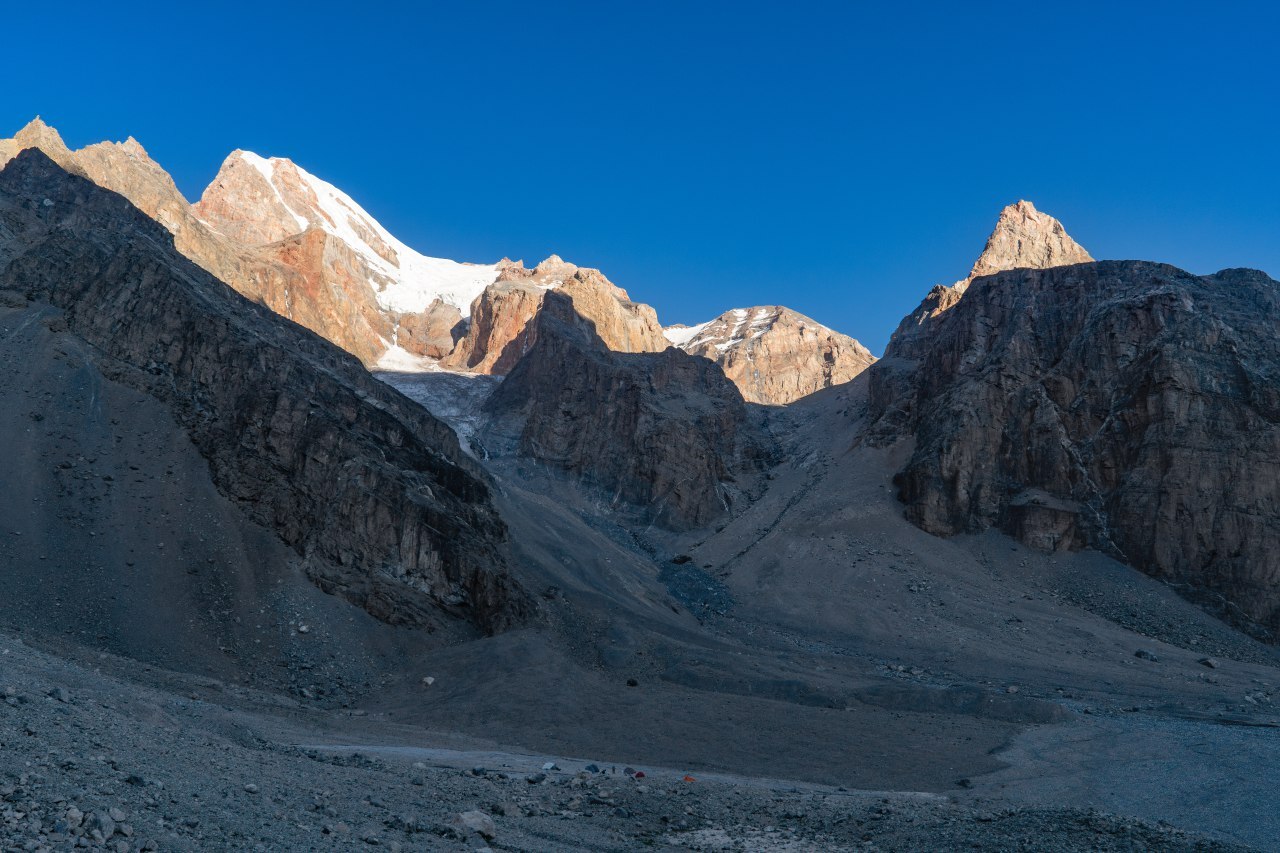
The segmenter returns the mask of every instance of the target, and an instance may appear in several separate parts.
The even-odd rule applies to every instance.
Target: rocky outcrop
[[[882,361],[871,370],[872,414],[880,419],[872,438],[910,437],[916,446],[896,481],[909,518],[928,531],[942,535],[997,527],[1033,546],[1048,549],[1095,547],[1172,584],[1248,630],[1274,641],[1280,638],[1280,397],[1280,285],[1258,271],[1232,270],[1201,278],[1162,264],[1105,261],[1042,270],[1020,269],[975,278],[958,304],[932,319],[929,333],[894,336]]]
[[[62,308],[70,331],[102,352],[102,368],[111,378],[144,391],[165,403],[209,464],[214,482],[255,520],[273,530],[302,556],[310,576],[324,589],[341,594],[385,621],[432,628],[467,622],[490,632],[519,621],[531,610],[527,598],[508,575],[505,527],[491,504],[486,477],[460,450],[452,430],[371,376],[355,360],[306,331],[243,298],[178,253],[171,234],[120,196],[66,172],[39,151],[24,151],[0,173],[0,287]]]
[[[1037,210],[1031,202],[1023,200],[1007,206],[1002,211],[986,244],[967,277],[950,286],[936,285],[913,313],[904,318],[894,335],[901,337],[919,331],[934,318],[953,307],[962,297],[976,278],[1007,270],[1024,268],[1044,269],[1093,261],[1087,251],[1072,239],[1058,220]]]
[[[557,291],[570,299],[576,312],[593,324],[597,335],[609,349],[619,352],[661,352],[667,345],[655,312],[650,306],[631,301],[626,291],[610,282],[599,270],[578,267],[552,255],[530,271],[518,263],[505,265],[498,281],[486,288],[473,304],[470,326],[454,351],[442,363],[446,367],[496,375],[507,374],[536,341],[537,325],[533,322],[548,292]]]
[[[718,364],[748,402],[770,405],[785,405],[824,388],[848,382],[875,362],[875,357],[856,340],[832,330],[803,315],[781,306],[763,306],[728,311],[711,321],[693,327],[673,326],[664,331],[668,341],[681,350],[710,359]]]
[[[520,263],[504,269],[497,282],[485,288],[472,304],[468,326],[454,349],[441,362],[442,366],[452,369],[492,375],[505,375],[533,344],[535,332],[532,322],[540,309],[547,290],[560,286],[564,279],[557,279],[548,267],[551,258],[533,271],[526,271]]]
[[[651,521],[674,530],[702,526],[729,512],[744,496],[771,455],[771,445],[749,413],[740,395],[715,364],[671,348],[659,353],[628,354],[611,351],[596,334],[592,322],[580,316],[568,295],[548,290],[535,321],[536,340],[485,405],[495,424],[490,431],[514,436],[519,453],[566,472]]]
[[[280,279],[281,288],[251,289],[247,294],[279,314],[310,329],[355,356],[367,365],[375,363],[386,351],[386,342],[394,337],[394,324],[369,297],[365,267],[361,260],[346,244],[319,228],[309,228],[300,234],[257,248],[257,254],[290,270],[294,275]]]
[[[597,269],[577,268],[571,277],[567,278],[559,291],[571,300],[576,313],[592,323],[598,336],[610,350],[622,353],[661,352],[669,346],[653,307],[646,304],[631,301],[626,291],[612,283]]]
[[[452,352],[468,326],[459,309],[436,298],[423,312],[396,314],[392,337],[393,343],[414,355],[437,359],[443,358]]]

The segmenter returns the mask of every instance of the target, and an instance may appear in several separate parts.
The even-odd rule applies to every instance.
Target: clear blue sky
[[[1280,78],[1276,56],[1280,17],[1265,4],[880,3],[318,2],[9,4],[4,13],[6,79],[0,94],[0,132],[7,136],[39,112],[75,146],[134,135],[194,199],[234,147],[287,157],[346,190],[406,242],[429,254],[483,262],[507,255],[533,262],[550,253],[600,269],[669,322],[695,323],[735,306],[784,303],[859,339],[879,353],[896,323],[932,285],[964,276],[1003,204],[1025,197],[1056,217],[1097,257],[1165,260],[1196,272],[1250,265],[1280,276]]]

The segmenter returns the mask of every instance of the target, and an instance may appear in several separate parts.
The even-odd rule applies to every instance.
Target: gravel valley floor
[[[117,674],[136,665],[103,657],[95,668],[68,662],[7,635],[0,639],[0,753],[0,850],[218,850],[481,849],[526,851],[672,849],[711,850],[983,849],[988,850],[1228,850],[1247,848],[1164,825],[1080,808],[1050,808],[967,792],[963,798],[926,793],[853,791],[803,783],[690,773],[680,768],[624,767],[556,757],[506,752],[448,737],[438,749],[341,746],[342,739],[376,740],[389,732],[379,721],[347,712],[324,715],[300,711],[286,702],[213,681],[138,669],[136,674],[161,688],[128,681]]]

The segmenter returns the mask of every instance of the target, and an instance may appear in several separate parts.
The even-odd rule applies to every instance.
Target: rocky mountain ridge
[[[382,346],[459,370],[506,375],[537,349],[541,314],[551,293],[563,296],[608,351],[654,354],[672,346],[714,362],[749,403],[784,405],[855,377],[875,361],[858,343],[780,306],[736,309],[691,329],[661,328],[652,309],[633,301],[598,271],[579,268],[553,256],[530,271],[517,261],[477,266],[448,263],[455,287],[426,292],[409,274],[430,262],[398,243],[348,197],[287,161],[235,152],[197,206],[187,205],[169,178],[134,140],[69,151],[53,129],[38,120],[0,146],[0,159],[35,146],[60,165],[103,186],[118,188],[173,234],[176,248],[241,291],[335,340],[368,363],[383,357]],[[1150,544],[1173,533],[1119,498],[1133,491],[1079,461],[1106,444],[1097,436],[1081,449],[1085,419],[1065,427],[1072,465],[1018,463],[987,481],[988,462],[964,476],[973,478],[975,499],[954,483],[939,491],[960,468],[1013,453],[1050,453],[1032,431],[1002,427],[1000,443],[990,429],[970,432],[964,412],[938,410],[926,424],[919,412],[963,393],[1014,393],[1012,387],[986,379],[976,385],[967,371],[976,364],[993,364],[990,353],[968,352],[960,363],[946,350],[961,334],[949,315],[976,291],[988,301],[993,281],[1036,280],[1010,271],[1046,269],[1075,286],[1067,270],[1094,263],[1057,220],[1021,201],[1006,208],[969,275],[949,288],[935,288],[901,326],[870,380],[877,417],[872,440],[912,434],[921,442],[901,481],[912,519],[936,533],[1000,526],[1037,545],[1054,548],[1093,545],[1219,600],[1219,607],[1263,634],[1275,628],[1267,590],[1274,568],[1259,554],[1248,569],[1222,557],[1179,558]],[[671,459],[712,459],[694,497],[675,500],[677,525],[704,523],[715,514],[709,496],[732,477],[723,460],[740,456],[733,439],[726,446],[686,453],[655,444],[650,451]],[[558,335],[539,358],[559,362],[559,367],[528,368],[503,404],[511,411],[536,392],[550,402],[559,398],[539,375],[549,376],[572,361],[603,363],[591,347],[569,346],[564,318],[551,317],[546,325]],[[609,467],[567,446],[551,451],[573,404],[542,418],[525,411],[525,423],[534,425],[521,446],[583,473]],[[668,371],[619,362],[593,373],[606,388],[649,388]],[[632,487],[655,472],[614,472],[599,478],[641,506],[655,498]],[[1268,542],[1269,532],[1240,522],[1221,533],[1219,546],[1238,556],[1246,539]],[[683,366],[675,371],[730,412],[727,434],[742,435],[735,404]],[[1018,373],[1043,352],[1002,349],[1000,365]],[[1218,482],[1187,513],[1202,513],[1233,499]],[[1223,396],[1223,410],[1252,423],[1244,391]],[[1082,360],[1065,382],[1111,387]],[[1045,472],[1079,470],[1079,481],[1093,484],[1085,497]],[[611,435],[612,425],[580,413],[587,427],[575,441],[591,441],[592,431]],[[939,446],[935,433],[955,428],[964,436],[946,438],[947,451],[931,461],[919,455]],[[1224,318],[1231,334],[1258,348],[1257,330]],[[1057,407],[1100,406],[1095,398],[1056,397],[1057,385],[1049,395]],[[1038,316],[1044,296],[1024,293],[1025,309]],[[1125,275],[1109,271],[1135,299],[1145,298]],[[1213,440],[1226,446],[1238,441],[1227,429]],[[1151,345],[1137,331],[1127,330],[1136,347]],[[1158,347],[1150,350],[1155,361],[1176,356]],[[1230,482],[1243,489],[1253,480],[1243,474]],[[597,389],[580,389],[586,398],[605,399]],[[650,411],[679,409],[668,399]],[[1210,547],[1181,542],[1193,554]],[[942,390],[940,377],[951,377],[955,387]],[[1119,532],[1112,517],[1130,518]],[[1013,322],[1003,313],[990,323]],[[1265,451],[1255,470],[1266,470]]]
[[[505,259],[496,264],[465,264],[422,256],[396,239],[345,194],[284,158],[264,159],[250,152],[234,151],[194,208],[197,216],[215,230],[240,243],[266,247],[297,240],[316,228],[324,233],[324,262],[306,265],[339,284],[345,305],[357,306],[367,328],[363,350],[380,354],[370,360],[388,365],[400,352],[435,360],[440,368],[504,375],[533,341],[532,321],[547,290],[564,289],[610,348],[622,352],[658,351],[666,346],[653,308],[634,302],[597,270],[579,268],[553,255],[531,270]],[[337,316],[316,331],[331,339],[341,339],[352,325],[348,317]],[[302,252],[291,263],[297,268],[307,264]]]
[[[576,267],[553,255],[531,270],[505,259],[495,264],[466,264],[423,256],[399,241],[345,193],[283,158],[263,158],[249,151],[232,151],[196,205],[188,204],[170,178],[132,137],[124,143],[102,143],[71,152],[52,128],[37,118],[10,140],[0,140],[0,164],[24,148],[36,147],[69,170],[123,195],[170,230],[180,251],[241,293],[334,342],[367,365],[396,370],[441,369],[504,375],[532,344],[537,328],[532,322],[548,289],[563,290],[609,348],[619,352],[660,352],[669,345],[652,307],[633,300],[598,270]],[[749,401],[781,404],[853,376],[868,356],[856,342],[788,310],[783,323],[771,322],[768,338],[731,352],[715,350],[713,357]],[[782,373],[767,377],[760,365]]]
[[[632,302],[626,291],[610,282],[599,270],[577,267],[553,254],[530,271],[517,261],[504,264],[497,281],[477,297],[467,332],[440,364],[445,367],[493,375],[506,375],[536,340],[538,325],[533,321],[540,311],[547,294],[553,291],[569,298],[578,314],[593,325],[595,333],[608,348],[617,352],[658,352],[667,347],[655,311],[648,305]]]

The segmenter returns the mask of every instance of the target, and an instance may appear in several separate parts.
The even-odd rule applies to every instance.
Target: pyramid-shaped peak
[[[17,136],[38,134],[48,131],[57,132],[43,120],[38,114],[30,121],[18,132]]]
[[[49,145],[66,150],[66,146],[57,130],[43,121],[40,116],[36,116],[15,135],[14,139],[25,147],[42,147]]]
[[[128,153],[138,157],[149,159],[149,156],[140,142],[130,134],[123,143],[120,143],[120,147]]]
[[[0,151],[0,159],[7,159],[22,150],[34,148],[40,150],[61,167],[66,170],[83,176],[84,172],[77,162],[75,156],[68,148],[57,130],[47,124],[38,116],[17,132],[11,141],[6,141],[3,147],[7,152]]]
[[[969,279],[1017,268],[1048,268],[1094,261],[1088,252],[1071,238],[1057,219],[1036,209],[1032,202],[1022,200],[1004,207],[982,253],[972,268]]]

